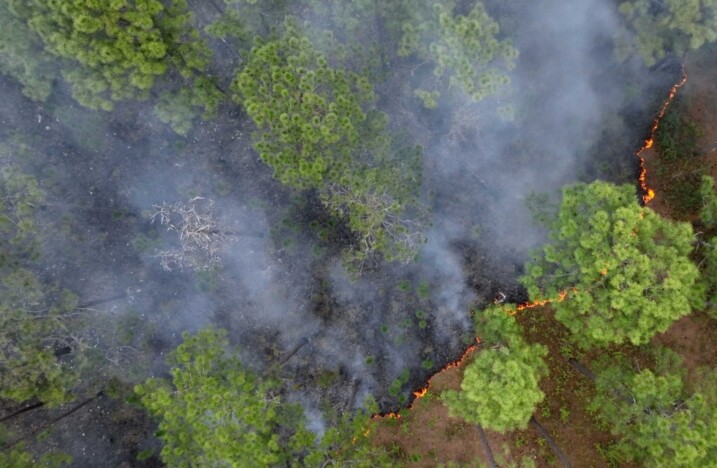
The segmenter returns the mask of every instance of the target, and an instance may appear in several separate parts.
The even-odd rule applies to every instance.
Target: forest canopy
[[[717,0],[524,1],[350,0],[0,0],[0,342],[0,466],[366,466],[533,466],[537,463],[627,464],[707,466],[716,458],[714,341],[717,312],[717,194],[709,162],[714,155],[711,100],[717,63],[710,45],[717,40]],[[650,205],[638,195],[649,185],[658,197]],[[528,215],[527,199],[540,213],[542,228]]]

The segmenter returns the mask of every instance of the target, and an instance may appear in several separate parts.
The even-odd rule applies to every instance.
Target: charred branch
[[[354,407],[357,394],[359,388],[361,383],[361,380],[357,379],[353,381],[351,392],[348,402],[347,407],[347,411],[351,411]]]
[[[0,422],[4,422],[22,414],[44,406],[46,404],[43,402],[35,402],[19,409],[7,415],[0,418]]]
[[[124,292],[106,298],[91,300],[77,306],[77,309],[86,309],[95,306],[122,299],[126,297],[128,293]]]
[[[309,339],[306,337],[302,337],[299,341],[290,351],[286,353],[284,357],[279,361],[279,366],[283,366],[287,362],[304,346],[309,343]]]
[[[26,440],[69,416],[73,414],[94,401],[104,395],[104,390],[101,390],[93,396],[84,400],[80,403],[74,406],[67,411],[56,417],[46,422],[35,427],[28,433],[7,444],[2,448],[9,449]]]

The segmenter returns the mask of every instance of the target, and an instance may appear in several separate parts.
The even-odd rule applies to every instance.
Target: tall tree
[[[211,53],[191,23],[191,15],[184,0],[161,1],[157,0],[74,0],[59,2],[8,0],[9,10],[17,21],[27,24],[47,51],[62,60],[61,74],[70,83],[73,95],[80,104],[93,109],[112,110],[114,102],[126,99],[147,99],[156,88],[159,78],[169,75],[170,79],[184,81],[179,87],[167,89],[167,82],[162,87],[162,98],[158,109],[159,115],[181,133],[188,131],[187,112],[202,113],[208,117],[215,113],[222,94],[206,75]]]
[[[630,33],[625,32],[618,37],[618,55],[624,58],[636,51],[649,67],[670,53],[681,55],[691,49],[696,49],[707,43],[717,41],[717,0],[627,0],[620,4],[619,11],[625,17]]]
[[[692,228],[688,223],[676,223],[663,218],[649,208],[638,205],[633,186],[617,186],[598,181],[590,184],[579,183],[565,188],[559,210],[550,228],[550,242],[526,264],[526,275],[521,278],[532,300],[552,300],[556,318],[571,331],[576,342],[583,347],[598,346],[627,342],[637,345],[647,343],[654,334],[666,330],[675,320],[704,305],[704,294],[697,282],[700,273],[689,257],[694,239]]]
[[[495,94],[510,81],[506,73],[513,68],[518,52],[508,41],[499,37],[500,28],[498,24],[488,13],[482,2],[475,2],[466,15],[459,13],[457,3],[452,1],[444,2],[427,1],[419,7],[410,8],[413,17],[403,23],[403,33],[398,51],[401,56],[415,55],[431,67],[433,79],[429,79],[424,87],[415,92],[428,108],[437,107],[437,98],[445,91],[456,85],[467,95],[475,101],[480,101]]]
[[[159,433],[165,444],[161,453],[164,462],[173,466],[269,466],[294,459],[313,444],[313,436],[302,426],[299,407],[282,401],[278,391],[277,383],[269,379],[262,379],[242,365],[236,357],[228,353],[226,332],[208,329],[191,336],[187,333],[183,334],[184,341],[170,354],[168,361],[172,367],[171,378],[154,378],[136,387],[136,391],[145,407],[160,420]],[[286,435],[278,434],[281,427]]]
[[[41,43],[38,36],[29,28],[26,22],[13,14],[7,1],[1,1],[0,6],[0,73],[8,75],[17,80],[23,87],[22,93],[35,101],[45,101],[50,94],[53,82],[56,77],[55,66],[47,55],[43,53]]]
[[[305,460],[306,466],[332,466],[381,467],[389,467],[396,466],[396,462],[383,448],[372,443],[372,415],[378,413],[378,405],[372,400],[365,401],[365,407],[353,413],[348,411],[341,414],[335,414],[329,413],[326,418],[329,425],[320,440],[315,450],[310,451]]]
[[[38,231],[35,219],[35,213],[45,196],[34,178],[18,171],[11,166],[6,166],[0,172],[0,397],[22,402],[34,398],[48,405],[59,404],[71,398],[69,392],[77,382],[78,375],[84,368],[84,355],[81,351],[83,347],[79,339],[83,314],[77,311],[77,297],[64,289],[49,286],[42,282],[31,269],[38,254]],[[57,359],[69,350],[75,350],[71,359]]]
[[[361,264],[371,253],[379,252],[389,260],[411,260],[423,239],[418,226],[406,213],[412,206],[420,184],[420,152],[418,148],[397,149],[386,131],[387,117],[374,109],[375,93],[368,79],[343,67],[341,63],[334,64],[300,31],[296,20],[288,19],[280,37],[258,42],[252,50],[246,65],[238,74],[232,86],[235,100],[243,105],[258,128],[254,134],[255,146],[262,160],[272,167],[276,178],[295,189],[316,189],[324,203],[334,214],[346,218],[357,238],[349,257]]]
[[[547,354],[547,350],[543,345],[528,345],[520,335],[520,331],[514,317],[508,315],[504,309],[499,306],[491,306],[478,317],[476,328],[481,340],[482,348],[471,363],[466,366],[461,386],[461,391],[445,391],[440,395],[452,415],[461,417],[467,421],[502,433],[512,430],[526,428],[536,407],[545,396],[538,386],[540,378],[547,372],[547,367],[541,358]]]
[[[611,449],[619,460],[654,466],[683,466],[696,467],[713,466],[717,457],[717,410],[717,373],[713,370],[702,374],[694,391],[688,391],[681,374],[681,360],[676,354],[668,350],[659,350],[655,369],[634,369],[625,361],[613,362],[598,373],[596,381],[597,393],[589,407],[610,427],[612,432],[622,437]]]

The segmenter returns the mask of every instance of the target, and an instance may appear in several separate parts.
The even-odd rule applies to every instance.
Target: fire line
[[[645,205],[655,198],[655,191],[647,185],[646,179],[647,171],[643,154],[647,150],[652,148],[661,121],[680,89],[686,84],[688,77],[686,72],[685,61],[682,62],[681,79],[671,87],[667,98],[662,104],[657,115],[652,123],[648,137],[636,154],[640,161],[640,169],[639,182],[643,194],[642,199]],[[430,388],[433,377],[448,369],[460,366],[469,355],[480,347],[480,339],[476,337],[476,344],[469,346],[459,359],[448,364],[430,377],[425,387],[413,392],[414,399],[406,409],[412,409],[417,401],[426,395]],[[561,291],[556,299],[545,299],[518,305],[512,310],[506,310],[507,314],[513,316],[522,311],[546,305],[552,302],[561,302],[567,298],[568,291]],[[374,420],[385,418],[394,419],[401,419],[401,414],[395,412],[377,413],[370,417]],[[605,275],[608,271],[602,270],[600,275]]]
[[[417,400],[425,396],[429,390],[434,377],[444,371],[455,367],[459,367],[464,361],[470,355],[479,348],[481,343],[480,338],[476,337],[476,344],[469,346],[461,356],[460,358],[455,361],[449,363],[430,377],[425,387],[413,392],[414,399],[407,407],[409,410],[413,408]],[[568,295],[567,290],[559,293],[557,298],[553,299],[547,299],[521,304],[510,310],[506,310],[506,314],[512,316],[524,310],[546,305],[552,302],[562,302]],[[371,416],[373,420],[384,418],[395,419],[400,419],[402,414],[394,412],[378,413]]]
[[[658,113],[651,126],[648,138],[644,141],[643,145],[636,154],[640,161],[640,170],[639,181],[642,192],[642,199],[644,204],[649,203],[655,196],[655,191],[647,185],[646,177],[647,171],[643,154],[645,151],[653,147],[655,137],[661,121],[680,88],[686,83],[688,78],[686,71],[685,62],[683,61],[680,81],[673,85],[670,90],[667,98],[661,106]]]

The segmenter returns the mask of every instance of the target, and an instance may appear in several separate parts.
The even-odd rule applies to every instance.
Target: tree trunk
[[[295,347],[291,350],[280,360],[279,365],[281,367],[287,362],[304,346],[309,343],[309,339],[306,337],[302,337]]]
[[[569,358],[568,363],[575,369],[579,372],[587,377],[594,382],[596,381],[596,375],[589,369],[579,362],[573,358]],[[634,404],[633,400],[626,396],[617,389],[610,389],[611,393],[616,397],[625,402],[629,404]]]
[[[3,422],[24,413],[41,407],[46,404],[43,402],[37,402],[32,404],[31,404],[0,418],[0,422]]]
[[[554,440],[548,433],[544,427],[534,418],[536,417],[531,417],[530,422],[531,424],[547,442],[555,454],[561,461],[566,468],[572,468],[571,464],[563,452]]]
[[[106,298],[100,299],[91,300],[77,306],[77,309],[83,309],[102,304],[109,302],[115,301],[126,297],[127,293],[123,292]]]
[[[104,390],[101,390],[92,397],[89,398],[76,405],[69,410],[63,413],[57,417],[45,423],[41,424],[34,428],[28,433],[10,443],[6,444],[3,448],[10,449],[21,442],[29,438],[46,429],[52,425],[69,416],[92,402],[104,394]]]
[[[361,383],[361,380],[357,379],[353,381],[352,390],[349,398],[348,403],[346,410],[350,412],[353,408],[355,403],[356,396],[358,391],[358,389]]]
[[[594,382],[595,382],[596,378],[595,374],[589,369],[574,358],[569,358],[568,363],[576,370]]]
[[[476,427],[484,449],[485,454],[487,459],[488,465],[491,468],[497,468],[496,462],[486,434],[484,430],[480,424],[476,424]]]

